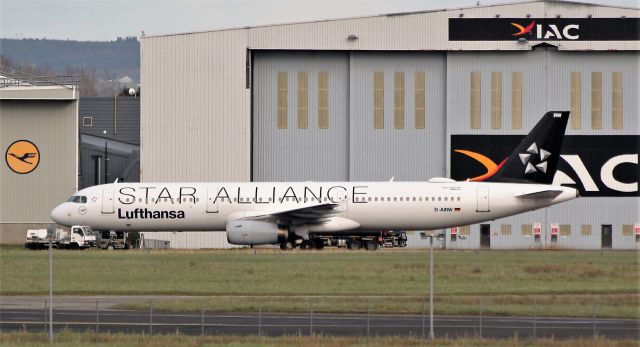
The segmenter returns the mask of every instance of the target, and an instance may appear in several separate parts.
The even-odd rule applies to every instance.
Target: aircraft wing
[[[325,204],[320,204],[298,208],[278,211],[262,211],[255,213],[257,214],[250,213],[239,219],[250,220],[259,220],[276,222],[279,224],[293,225],[310,224],[314,224],[321,223],[327,220],[337,213],[338,213],[337,209],[340,205],[336,203],[329,203]]]
[[[553,199],[561,194],[563,192],[560,190],[547,189],[549,190],[544,190],[540,191],[525,193],[518,195],[515,196],[522,199]]]

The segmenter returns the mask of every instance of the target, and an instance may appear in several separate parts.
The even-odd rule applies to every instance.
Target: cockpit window
[[[85,196],[74,196],[76,195],[72,196],[67,200],[67,202],[80,203],[86,203],[87,201],[87,197]]]

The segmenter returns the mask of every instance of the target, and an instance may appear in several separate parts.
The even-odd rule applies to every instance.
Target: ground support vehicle
[[[101,238],[99,244],[99,248],[104,249],[112,250],[117,249],[129,249],[131,245],[129,240],[128,233],[123,231],[101,231]]]
[[[70,232],[65,231],[60,235],[58,244],[58,248],[81,249],[96,247],[96,236],[92,230],[90,226],[72,226]]]
[[[27,230],[25,248],[34,249],[46,249],[51,241],[53,247],[64,249],[83,249],[92,247],[96,247],[96,237],[90,227],[77,225],[71,227],[70,231],[57,228],[43,229],[33,229]]]
[[[345,247],[352,250],[358,250],[363,248],[369,251],[374,251],[380,248],[407,247],[407,237],[405,231],[381,231],[377,233],[365,234],[356,234],[324,235],[310,234],[308,240],[296,240],[297,242],[286,241],[280,245],[281,249],[288,249],[296,247],[300,247],[300,249],[322,249],[325,247]]]

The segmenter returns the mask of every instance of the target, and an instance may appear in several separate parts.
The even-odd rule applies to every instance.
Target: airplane
[[[205,183],[114,183],[95,186],[81,190],[51,211],[51,219],[62,226],[87,225],[96,230],[148,231],[226,231],[229,243],[239,245],[279,245],[284,249],[312,243],[318,235],[374,234],[384,230],[432,230],[484,222],[546,207],[580,197],[575,188],[551,185],[556,170],[563,138],[569,115],[568,111],[548,111],[510,155],[484,175],[458,182],[448,178],[433,178],[423,182],[227,182]]]

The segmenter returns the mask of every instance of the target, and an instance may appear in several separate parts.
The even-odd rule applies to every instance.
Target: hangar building
[[[79,189],[99,184],[110,183],[116,179],[120,182],[139,182],[139,176],[140,102],[140,98],[115,96],[117,97],[81,97],[79,107],[80,144],[79,183]]]
[[[53,208],[77,191],[78,153],[78,106],[79,94],[76,80],[65,77],[34,77],[8,68],[0,67],[0,145],[3,157],[0,170],[0,244],[16,244],[25,243],[25,230],[45,228],[51,223],[50,213]]]
[[[560,1],[532,1],[517,3],[233,29],[141,37],[141,85],[145,92],[141,102],[141,181],[331,181],[426,180],[431,177],[450,177],[461,180],[484,174],[484,166],[457,150],[475,151],[499,163],[548,109],[572,111],[556,182],[578,187],[583,198],[562,205],[480,225],[464,226],[442,231],[446,248],[601,248],[634,249],[640,246],[640,218],[638,214],[639,79],[640,51],[639,9]],[[176,247],[227,247],[224,233],[159,233]],[[408,240],[411,247],[425,246],[416,232]]]

